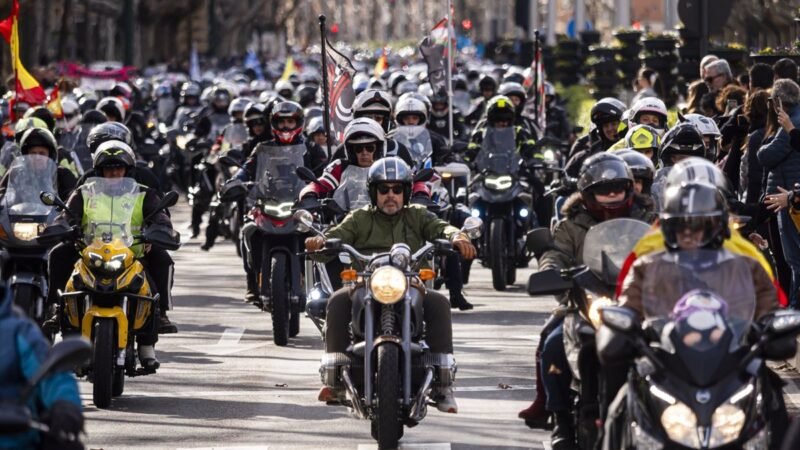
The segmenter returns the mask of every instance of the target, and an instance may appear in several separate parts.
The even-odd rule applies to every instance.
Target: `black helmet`
[[[267,121],[266,112],[267,108],[264,104],[256,102],[251,102],[247,107],[244,113],[244,122],[250,131],[254,125],[260,124],[266,127],[267,125]]]
[[[271,112],[270,119],[271,131],[278,141],[284,144],[289,144],[303,131],[304,123],[304,113],[303,109],[298,103],[291,101],[284,101],[274,105]],[[296,120],[296,125],[294,129],[284,130],[279,129],[278,124],[280,119],[290,118]]]
[[[649,195],[655,174],[655,167],[652,161],[641,153],[632,149],[625,149],[620,151],[614,152],[614,154],[621,157],[630,169],[635,180],[641,180],[643,186],[642,193]]]
[[[194,97],[199,101],[200,96],[202,92],[202,90],[199,85],[193,82],[186,81],[182,86],[180,93],[180,97],[183,102],[187,97]]]
[[[601,99],[595,103],[590,112],[590,120],[598,127],[612,121],[621,121],[623,114],[626,109],[625,104],[616,98],[611,97],[607,97]]]
[[[27,155],[31,148],[38,146],[42,146],[48,148],[48,156],[55,161],[57,158],[57,143],[55,138],[49,130],[42,128],[33,127],[25,131],[19,141],[20,154]]]
[[[132,145],[132,135],[128,127],[121,123],[112,121],[103,123],[92,127],[87,136],[86,143],[92,154],[97,150],[99,146],[105,142],[113,140],[121,141],[130,146]]]
[[[698,182],[685,182],[680,185],[668,188],[664,193],[664,203],[660,218],[661,227],[666,246],[671,250],[680,250],[679,235],[683,230],[702,231],[703,235],[699,248],[719,249],[726,238],[730,237],[730,230],[728,226],[728,219],[727,206],[721,192],[716,187],[706,183]]]
[[[494,125],[497,121],[502,120],[511,122],[513,124],[515,117],[515,110],[513,102],[507,97],[498,94],[497,96],[493,97],[488,101],[486,113],[487,121],[488,125]]]
[[[52,133],[55,132],[56,122],[55,118],[50,110],[43,106],[37,106],[27,110],[24,115],[25,118],[33,117],[38,118],[45,122],[49,131]]]
[[[96,108],[105,114],[110,120],[115,120],[121,122],[125,120],[126,116],[125,106],[119,98],[107,96],[101,99],[97,104]]]
[[[665,134],[659,152],[659,157],[662,167],[668,167],[673,166],[672,155],[680,155],[706,157],[706,149],[702,134],[695,126],[688,122],[684,122],[676,125]]]
[[[633,193],[634,178],[630,169],[621,157],[607,152],[602,152],[589,157],[583,162],[579,175],[577,186],[582,196],[584,204],[591,215],[597,220],[605,220],[627,216],[633,203]],[[616,192],[625,191],[625,197],[616,203],[599,203],[594,195],[603,193]]]
[[[135,157],[133,151],[129,145],[124,142],[117,140],[110,140],[100,144],[93,156],[93,169],[98,170],[103,168],[116,167],[126,167],[126,174],[135,167]]]
[[[81,124],[86,125],[93,125],[100,124],[104,123],[108,121],[107,117],[102,112],[95,109],[90,109],[83,114],[81,118]]]
[[[411,170],[407,164],[401,159],[397,157],[386,157],[374,162],[369,169],[367,183],[371,201],[373,206],[377,206],[377,189],[379,184],[391,182],[396,183],[401,183],[404,188],[404,204],[408,203],[410,199],[412,180]]]
[[[295,92],[295,95],[299,104],[305,108],[311,106],[315,104],[317,95],[318,87],[310,84],[301,84]]]
[[[491,90],[496,93],[497,88],[497,82],[493,76],[487,74],[482,76],[478,82],[478,86],[480,91],[487,90]]]

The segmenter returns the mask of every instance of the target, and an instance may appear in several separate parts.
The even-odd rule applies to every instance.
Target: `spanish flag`
[[[58,83],[53,89],[49,95],[46,107],[53,115],[57,119],[63,118],[63,112],[60,93]]]
[[[379,59],[378,59],[374,68],[374,75],[376,78],[381,76],[388,68],[388,63],[385,49],[384,49]]]
[[[18,0],[13,0],[11,12],[9,16],[0,22],[0,33],[10,45],[12,66],[16,80],[16,100],[25,102],[35,106],[44,103],[47,97],[43,89],[35,78],[26,70],[21,61],[19,55],[19,49],[20,45],[18,33],[19,13],[19,4]]]
[[[289,56],[286,61],[285,67],[282,75],[280,80],[289,80],[289,78],[292,74],[297,72],[297,68],[291,56]]]

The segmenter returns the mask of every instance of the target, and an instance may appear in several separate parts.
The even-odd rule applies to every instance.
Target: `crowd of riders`
[[[256,77],[253,71],[235,69],[193,80],[183,73],[166,73],[114,82],[105,90],[90,90],[62,82],[59,112],[6,97],[0,107],[5,114],[0,155],[0,194],[5,196],[20,156],[49,158],[55,166],[54,194],[64,203],[53,223],[68,224],[83,233],[99,207],[87,198],[99,179],[135,179],[134,225],[173,228],[169,212],[158,205],[170,189],[185,192],[191,205],[190,239],[202,240],[202,249],[209,252],[219,238],[230,238],[242,258],[247,286],[244,301],[274,312],[269,293],[260,286],[265,258],[281,238],[247,231],[260,217],[251,211],[261,202],[262,149],[298,150],[300,165],[313,174],[293,200],[291,210],[310,209],[348,189],[347,179],[364,179],[365,203],[332,223],[325,235],[304,242],[308,252],[322,249],[327,238],[340,239],[366,251],[385,251],[398,238],[416,250],[429,239],[448,238],[458,252],[448,256],[440,278],[449,295],[426,297],[426,320],[439,325],[427,338],[432,351],[453,356],[450,309],[472,310],[464,291],[473,257],[489,260],[483,243],[459,231],[466,218],[478,212],[470,209],[472,184],[460,184],[467,194],[446,199],[452,213],[441,214],[442,205],[428,177],[416,177],[425,169],[463,163],[477,179],[498,135],[510,133],[515,163],[526,171],[523,232],[552,224],[554,247],[538,256],[538,270],[565,269],[582,263],[584,236],[596,223],[626,217],[660,225],[667,252],[693,246],[714,249],[733,248],[736,255],[752,259],[754,283],[766,286],[758,301],[759,316],[776,309],[783,291],[790,307],[797,307],[800,284],[800,237],[795,223],[800,211],[800,97],[797,64],[786,58],[772,66],[757,64],[735,77],[727,61],[708,55],[702,62],[698,79],[688,86],[689,97],[678,105],[667,105],[658,92],[658,73],[645,67],[640,71],[635,96],[599,99],[591,106],[589,130],[578,138],[553,83],[544,82],[545,121],[535,120],[530,70],[485,62],[460,64],[453,78],[453,103],[445,90],[433,90],[424,73],[393,66],[381,73],[358,72],[353,79],[352,120],[338,133],[324,127],[322,77],[312,64],[288,77]],[[536,354],[536,400],[519,414],[530,426],[543,426],[553,417],[552,449],[577,448],[561,317],[555,313],[545,326]],[[135,250],[158,297],[151,331],[136,335],[138,364],[153,373],[161,366],[154,348],[160,335],[179,332],[167,314],[172,308],[173,262],[168,251],[151,244]],[[3,347],[2,366],[19,365],[20,370],[2,370],[3,386],[21,385],[43,358],[48,345],[40,333],[12,314],[9,286],[0,305],[0,332],[18,345]],[[60,294],[71,278],[82,249],[73,239],[56,244],[50,251],[43,332],[63,332],[65,303]],[[53,427],[77,434],[83,425],[74,380],[59,374],[48,381],[59,386],[44,390],[38,405]],[[345,291],[336,291],[328,304],[327,353],[346,350],[350,305]],[[440,411],[457,411],[453,390],[445,385],[436,395]],[[344,390],[325,386],[319,399],[329,402],[344,398]],[[248,194],[225,203],[223,193],[235,185],[244,187]],[[638,308],[632,288],[626,284],[619,298],[634,309]],[[684,242],[679,231],[689,228],[702,232],[695,242]],[[556,160],[557,177],[544,176],[550,160]],[[557,155],[547,153],[543,142],[557,142]],[[515,267],[527,267],[531,254],[515,260]],[[342,270],[339,261],[330,261],[331,273]],[[300,177],[295,168],[280,177]],[[419,154],[418,143],[426,144],[427,153]],[[777,282],[770,292],[773,269]]]

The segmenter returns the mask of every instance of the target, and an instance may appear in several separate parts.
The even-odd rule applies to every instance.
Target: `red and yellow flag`
[[[38,82],[26,69],[23,65],[20,59],[19,54],[20,43],[18,34],[19,14],[19,4],[18,0],[13,0],[11,12],[9,16],[0,22],[0,33],[3,37],[10,45],[12,66],[16,80],[16,100],[25,102],[35,106],[44,103],[47,97],[44,90]]]
[[[49,95],[46,107],[53,115],[57,119],[63,118],[63,112],[60,92],[58,83],[53,89]]]
[[[374,77],[380,77],[388,68],[388,63],[385,49],[383,49],[382,53],[379,59],[378,59],[374,68]]]

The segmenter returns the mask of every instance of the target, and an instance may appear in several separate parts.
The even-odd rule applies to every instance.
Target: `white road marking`
[[[403,443],[401,442],[399,446],[398,450],[451,450],[451,443]],[[359,450],[377,450],[377,444],[361,444],[356,448]]]
[[[550,442],[551,441],[542,441],[543,447],[546,450],[552,450],[552,448]]]
[[[252,446],[229,446],[221,447],[217,446],[213,447],[192,447],[176,448],[176,450],[268,450],[269,446],[257,445]]]
[[[201,353],[214,356],[223,356],[238,353],[244,351],[267,346],[267,342],[247,344],[238,344],[245,332],[245,328],[226,328],[217,343],[209,345],[202,345],[182,346],[182,347]]]
[[[793,403],[796,408],[800,408],[800,390],[797,385],[795,380],[793,378],[789,378],[784,388],[785,396]]]

